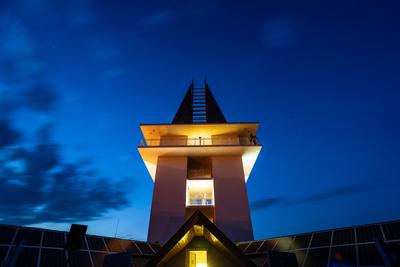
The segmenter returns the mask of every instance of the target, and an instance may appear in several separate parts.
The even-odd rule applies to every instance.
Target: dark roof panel
[[[58,249],[43,249],[41,250],[40,263],[40,267],[65,267],[66,259],[66,253],[64,250]]]
[[[358,243],[369,242],[373,242],[375,238],[380,239],[378,240],[383,240],[383,238],[381,230],[379,226],[380,225],[372,225],[368,226],[364,226],[356,228],[357,237],[357,241]]]
[[[333,247],[332,249],[330,262],[330,266],[357,266],[356,251],[355,245],[351,245],[349,246],[341,246]]]
[[[349,228],[345,229],[335,230],[333,234],[333,245],[340,245],[347,244],[351,244],[355,242],[354,229],[355,228]]]
[[[362,245],[359,245],[358,248],[359,260],[360,266],[367,266],[382,265],[384,264],[383,260],[374,244],[366,244]]]
[[[16,228],[12,227],[4,226],[0,226],[0,244],[11,244],[12,240],[16,230]]]
[[[25,245],[34,246],[39,246],[40,244],[41,239],[42,231],[34,229],[20,228],[18,231],[14,244],[18,244],[20,241],[24,240],[26,241]]]
[[[192,82],[187,91],[184,98],[181,103],[175,116],[171,124],[181,124],[204,123],[225,123],[227,122],[207,83],[204,84],[204,87],[200,88],[195,88],[193,82]]]
[[[329,248],[316,248],[318,249],[313,249],[309,250],[308,254],[305,261],[305,265],[304,266],[310,267],[314,267],[327,266],[328,262]]]
[[[386,239],[389,240],[400,240],[400,222],[394,222],[390,223],[382,224],[382,227],[385,234]]]
[[[69,264],[70,267],[91,267],[92,265],[90,259],[89,252],[80,250],[81,251],[75,251],[75,252],[71,254],[71,258]]]
[[[107,251],[107,249],[104,243],[102,238],[93,236],[88,236],[86,237],[88,244],[90,250]]]
[[[312,247],[329,246],[331,241],[331,236],[332,232],[330,231],[326,231],[324,232],[314,233],[311,244],[311,248]]]
[[[45,231],[44,230],[43,241],[42,247],[43,246],[47,247],[64,248],[65,244],[65,233],[61,232]]]

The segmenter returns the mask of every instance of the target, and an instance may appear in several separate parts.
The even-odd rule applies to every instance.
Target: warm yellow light
[[[187,145],[191,146],[200,145],[212,145],[211,135],[207,134],[203,132],[204,133],[197,133],[193,135],[188,136],[187,143]]]
[[[260,150],[253,150],[255,151],[250,151],[243,154],[242,156],[242,160],[245,177],[245,181],[247,182],[248,177],[249,177],[253,167],[257,159]]]
[[[214,190],[213,181],[212,179],[208,179],[206,180],[187,180],[186,204],[186,206],[205,206],[214,205]]]
[[[188,251],[189,256],[188,261],[189,264],[187,265],[190,267],[207,267],[207,251],[203,250],[199,250],[201,251]]]

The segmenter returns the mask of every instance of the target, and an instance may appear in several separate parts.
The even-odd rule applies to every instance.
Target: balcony
[[[258,146],[260,145],[256,136],[251,136],[247,137],[243,136],[232,136],[214,137],[208,138],[204,137],[190,138],[180,136],[178,137],[172,137],[162,137],[159,139],[142,139],[140,142],[139,147],[188,147],[211,146]]]

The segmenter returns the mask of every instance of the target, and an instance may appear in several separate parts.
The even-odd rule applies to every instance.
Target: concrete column
[[[187,157],[158,157],[156,176],[154,185],[152,205],[150,219],[148,235],[148,241],[164,243],[174,234],[185,221],[186,180],[187,172]]]
[[[215,222],[217,226],[224,233],[234,242],[254,240],[252,227],[245,180],[241,156],[217,156],[212,158],[212,163],[214,183],[215,209]]]

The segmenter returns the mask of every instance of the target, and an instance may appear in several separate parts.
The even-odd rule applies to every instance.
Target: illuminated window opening
[[[210,206],[214,205],[214,194],[213,181],[212,179],[208,179],[206,180],[187,180],[186,204],[186,206]]]
[[[187,254],[187,266],[190,267],[207,267],[207,251],[203,250],[189,250]]]

